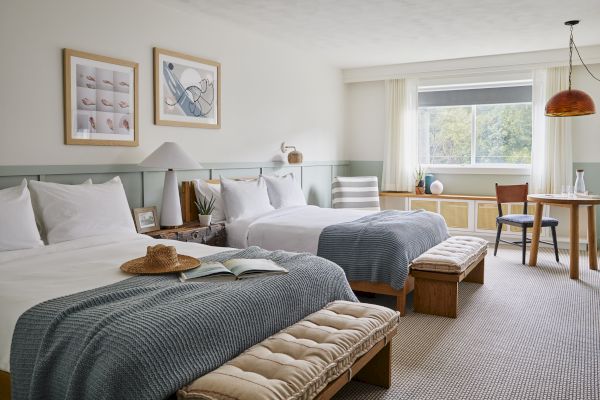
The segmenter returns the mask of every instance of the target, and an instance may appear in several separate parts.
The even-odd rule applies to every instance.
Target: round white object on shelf
[[[430,188],[431,193],[435,195],[439,195],[442,194],[444,188],[442,182],[438,181],[440,180],[435,180],[435,181],[431,183]]]

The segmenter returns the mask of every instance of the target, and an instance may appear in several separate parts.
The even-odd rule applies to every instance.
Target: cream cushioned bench
[[[484,263],[488,242],[481,238],[466,236],[454,236],[433,247],[413,261],[411,267],[411,274],[415,279],[415,285],[413,301],[414,309],[417,312],[457,318],[458,283],[464,280],[470,282],[484,284]]]
[[[257,344],[215,370],[197,379],[177,392],[178,399],[245,400],[306,399],[329,399],[352,378],[386,387],[391,385],[390,363],[391,339],[396,331],[400,313],[381,306],[343,301],[336,301],[304,319]]]

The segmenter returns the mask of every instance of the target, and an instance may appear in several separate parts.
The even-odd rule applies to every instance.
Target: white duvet
[[[179,253],[196,257],[202,257],[221,252],[228,249],[197,244],[153,239],[145,235],[130,234],[90,237],[27,250],[0,252],[0,370],[9,372],[10,349],[13,331],[20,315],[33,306],[47,300],[112,284],[132,276],[122,272],[119,268],[125,261],[146,255],[146,246],[161,243],[174,245]]]
[[[227,234],[229,246],[240,248],[245,248],[251,246],[258,246],[268,250],[283,250],[295,252],[308,252],[317,255],[319,237],[323,229],[330,225],[357,220],[364,216],[374,213],[374,211],[368,211],[360,210],[323,208],[315,206],[295,206],[275,210],[253,217],[234,221],[227,224]]]

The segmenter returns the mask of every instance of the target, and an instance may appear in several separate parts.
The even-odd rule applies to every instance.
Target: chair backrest
[[[366,176],[364,177],[334,177],[332,185],[332,208],[366,209],[380,211],[379,193],[378,180],[376,176]]]
[[[527,214],[528,202],[527,203],[528,189],[528,183],[516,185],[500,185],[496,182],[496,197],[498,205],[499,215],[502,216],[502,209],[501,205],[504,203],[523,203],[523,214]]]

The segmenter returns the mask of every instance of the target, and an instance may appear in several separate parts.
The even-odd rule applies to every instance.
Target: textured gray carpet
[[[393,384],[389,391],[365,384],[350,382],[334,399],[600,399],[600,271],[589,271],[587,254],[581,253],[579,282],[568,278],[568,252],[561,252],[561,264],[555,263],[551,251],[540,250],[538,268],[521,266],[519,248],[500,248],[497,258],[489,254],[486,260],[485,284],[460,283],[459,288],[459,314],[456,320],[410,312],[401,320],[398,333],[393,342]],[[362,299],[390,306],[389,298]]]

